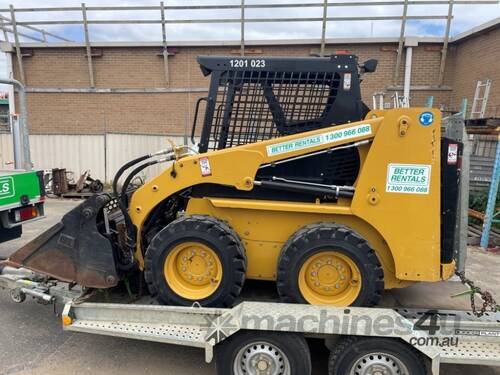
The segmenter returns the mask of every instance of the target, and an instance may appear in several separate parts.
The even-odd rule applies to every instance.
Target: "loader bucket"
[[[118,283],[118,279],[111,242],[99,232],[97,225],[97,217],[99,212],[111,199],[106,195],[96,195],[90,197],[84,202],[67,213],[61,221],[11,255],[5,264],[11,266],[24,267],[36,272],[62,281],[76,283],[85,287],[100,288],[109,288],[114,286]]]

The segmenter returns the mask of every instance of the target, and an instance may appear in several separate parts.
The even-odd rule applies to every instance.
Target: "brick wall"
[[[237,55],[238,47],[177,47],[175,56],[169,57],[170,87],[183,92],[143,93],[62,93],[30,92],[27,96],[30,128],[31,134],[100,134],[107,132],[180,135],[191,128],[195,99],[205,94],[198,89],[208,88],[208,79],[202,75],[196,60],[197,55]],[[500,88],[499,70],[494,60],[500,58],[500,51],[491,54],[492,45],[498,44],[500,30],[472,38],[450,48],[444,84],[453,88],[453,90],[424,91],[414,90],[411,94],[413,106],[423,105],[429,95],[434,95],[434,105],[457,109],[462,96],[472,97],[475,80],[490,75],[497,83],[492,86]],[[107,47],[94,49],[93,65],[96,87],[100,89],[149,89],[166,87],[160,47]],[[89,88],[88,68],[84,48],[62,47],[58,48],[34,48],[24,50],[32,56],[23,58],[26,80],[29,88],[45,89],[50,88]],[[329,51],[346,50],[359,56],[360,62],[370,58],[379,59],[377,73],[367,74],[362,84],[363,99],[371,107],[373,92],[388,91],[388,97],[394,93],[386,90],[392,85],[397,44],[327,45]],[[413,49],[412,85],[437,85],[441,45],[425,43]],[[257,56],[307,56],[318,50],[318,46],[306,45],[252,46],[253,50],[258,52]],[[490,105],[498,105],[499,91],[493,89]],[[404,59],[403,55],[398,84],[402,85],[404,74]],[[13,55],[14,77],[19,77],[17,63]]]
[[[496,29],[471,36],[454,46],[453,55],[454,64],[453,71],[453,83],[452,104],[455,108],[459,108],[462,98],[467,97],[469,112],[471,108],[477,81],[480,80],[492,79],[492,84],[488,102],[486,116],[491,116],[500,117],[500,27]]]

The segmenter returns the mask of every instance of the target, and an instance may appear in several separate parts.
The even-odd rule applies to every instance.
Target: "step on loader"
[[[375,72],[377,61],[369,60],[362,65],[354,55],[334,55],[329,57],[197,57],[203,74],[210,77],[208,96],[200,98],[196,104],[192,138],[196,146],[176,146],[132,160],[118,171],[113,184],[114,193],[93,196],[64,216],[61,222],[13,254],[3,266],[22,267],[53,278],[91,288],[105,289],[113,287],[133,273],[141,273],[151,294],[160,304],[216,306],[232,306],[247,279],[274,281],[281,301],[338,306],[372,306],[378,303],[384,289],[405,287],[414,282],[444,280],[454,274],[454,256],[462,143],[441,136],[441,115],[438,110],[426,108],[406,108],[370,111],[361,99],[360,84],[364,74]],[[138,187],[131,187],[132,179],[147,166],[169,162],[160,174]],[[205,116],[197,121],[202,108]]]

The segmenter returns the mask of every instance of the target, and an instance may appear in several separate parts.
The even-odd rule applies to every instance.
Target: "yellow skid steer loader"
[[[141,272],[152,295],[162,304],[216,306],[231,306],[239,295],[246,279],[275,281],[281,301],[342,306],[369,306],[377,304],[384,289],[403,287],[417,281],[437,281],[449,278],[454,272],[453,248],[456,226],[462,144],[442,137],[440,111],[424,108],[406,108],[370,111],[361,100],[360,84],[363,74],[376,71],[376,60],[370,60],[360,65],[354,55],[334,55],[326,58],[232,57],[203,56],[198,58],[203,74],[211,76],[208,96],[197,101],[192,136],[196,146],[176,146],[132,160],[121,168],[115,177],[113,194],[95,195],[68,213],[61,222],[13,254],[4,265],[24,267],[53,278],[93,288],[111,288],[131,273]],[[167,160],[173,162],[161,173],[134,190],[129,182],[144,168]],[[201,133],[195,129],[201,105],[205,110]],[[127,170],[128,174],[118,189],[120,179]]]

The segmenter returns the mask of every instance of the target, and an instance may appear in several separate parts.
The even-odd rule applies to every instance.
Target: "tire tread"
[[[216,307],[231,307],[241,292],[245,280],[246,270],[246,260],[245,251],[242,243],[236,232],[229,227],[226,223],[213,217],[202,215],[193,215],[191,216],[183,216],[175,220],[169,224],[156,235],[153,239],[145,254],[145,263],[144,277],[150,294],[162,304],[177,304],[175,300],[162,290],[161,282],[153,270],[155,266],[155,261],[161,254],[164,250],[163,243],[171,236],[182,231],[192,230],[209,233],[216,237],[224,248],[223,251],[229,251],[231,259],[231,270],[224,270],[224,272],[232,272],[234,280],[228,293],[227,293],[218,300],[212,302],[208,305]]]
[[[373,276],[373,282],[367,286],[372,290],[366,294],[366,299],[353,305],[369,307],[377,305],[380,301],[384,287],[384,276],[382,267],[378,258],[375,252],[369,245],[367,241],[354,231],[345,225],[329,222],[320,222],[307,225],[295,232],[287,241],[283,247],[278,261],[277,284],[278,293],[283,302],[289,303],[304,302],[302,301],[297,301],[296,295],[290,284],[290,267],[291,260],[299,256],[307,250],[307,246],[313,239],[332,239],[345,241],[351,245],[355,246],[364,259],[363,264],[369,274]]]

